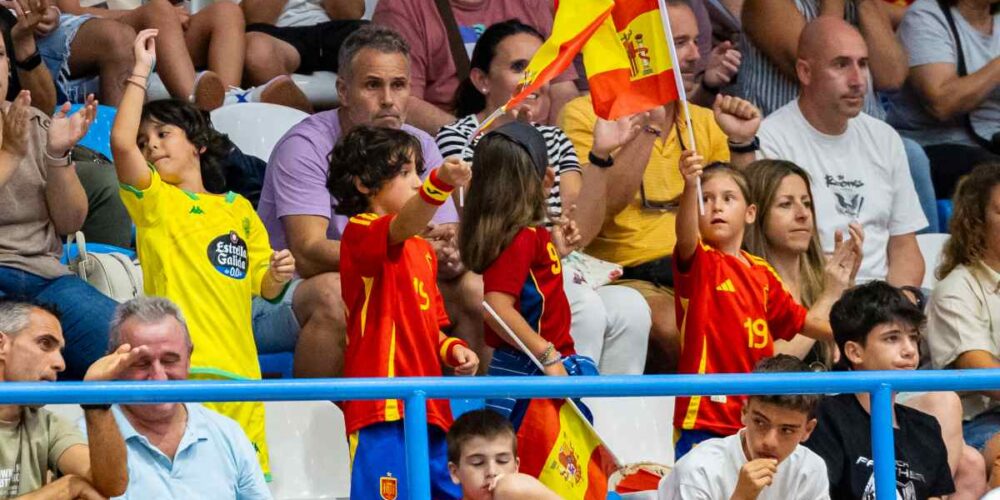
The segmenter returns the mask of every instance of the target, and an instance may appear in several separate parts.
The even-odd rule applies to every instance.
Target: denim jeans
[[[939,222],[937,206],[935,185],[932,181],[930,160],[922,147],[915,140],[902,138],[909,165],[910,173],[923,212],[928,221],[928,227],[917,233],[938,233],[947,228],[939,228]]]
[[[70,275],[48,279],[20,270],[0,266],[0,295],[16,298],[22,298],[52,305],[58,310],[66,344],[64,352],[66,371],[60,375],[60,380],[78,380],[82,379],[90,365],[107,352],[109,325],[116,306],[116,302],[105,296],[75,275]]]

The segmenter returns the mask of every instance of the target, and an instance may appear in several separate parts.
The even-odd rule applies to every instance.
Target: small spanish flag
[[[557,3],[551,35],[537,51],[530,62],[520,83],[522,89],[511,98],[503,108],[509,110],[566,69],[587,41],[610,15],[614,0],[563,0]]]
[[[678,91],[668,44],[673,42],[666,37],[658,0],[617,0],[610,15],[583,48],[585,66],[587,71],[595,113],[605,119],[612,120],[635,113],[642,112],[678,99]]]
[[[619,468],[614,457],[593,429],[569,399],[533,399],[526,410],[517,432],[520,463],[520,472],[533,476],[562,498],[570,500],[606,500],[608,492],[608,478]]]

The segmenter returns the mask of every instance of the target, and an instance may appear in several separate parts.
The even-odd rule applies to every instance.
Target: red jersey
[[[521,230],[483,274],[484,293],[501,292],[515,297],[515,306],[534,331],[551,343],[563,356],[575,354],[574,345],[570,332],[571,314],[568,301],[563,288],[561,258],[545,228],[528,227]],[[507,345],[487,324],[484,330],[486,344],[494,348]]]
[[[700,241],[685,273],[679,270],[675,255],[674,268],[676,319],[681,331],[681,351],[678,373],[693,374],[718,373],[750,373],[759,360],[773,355],[773,339],[789,340],[803,329],[807,310],[796,302],[773,269],[761,258],[742,252],[749,265],[738,257],[726,254]],[[740,416],[745,396],[694,396],[676,398],[674,424],[676,429],[697,429],[730,436],[742,427]]]
[[[442,376],[438,352],[440,328],[449,323],[436,282],[437,262],[434,250],[429,243],[418,237],[410,237],[401,244],[389,245],[389,228],[394,215],[360,214],[350,219],[342,235],[340,269],[342,293],[347,309],[347,342],[344,377],[377,377]],[[404,414],[403,400],[381,400],[349,401],[340,403],[345,415],[346,432],[350,434],[371,424],[401,420]],[[427,421],[447,431],[453,421],[448,401],[428,400]]]

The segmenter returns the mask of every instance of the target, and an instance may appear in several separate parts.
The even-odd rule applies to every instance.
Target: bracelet
[[[546,362],[548,362],[551,355],[555,349],[554,345],[550,342],[547,347],[545,351],[539,356],[539,360],[544,366]]]
[[[758,151],[760,148],[760,144],[759,137],[755,136],[750,142],[741,144],[734,143],[731,141],[727,141],[729,150],[734,153],[750,153]]]
[[[556,364],[562,362],[562,355],[558,351],[554,351],[555,355],[550,358],[552,359],[547,359],[542,362],[543,367],[548,367]]]
[[[448,337],[440,343],[439,350],[439,359],[447,366],[453,368],[462,364],[458,361],[454,351],[459,346],[469,349],[469,345],[462,339],[455,337]]]
[[[422,199],[428,204],[438,206],[443,205],[450,195],[454,188],[440,180],[437,176],[437,170],[433,170],[423,184],[419,192]]]
[[[646,125],[643,129],[644,132],[660,137],[662,136],[662,130],[656,128],[650,125]]]
[[[127,84],[132,84],[140,88],[145,92],[147,88],[147,82],[141,82],[133,79],[137,77],[134,75],[132,76],[131,76],[125,80]]]
[[[24,71],[30,71],[36,68],[42,63],[42,59],[39,52],[37,47],[33,54],[30,55],[22,61],[18,61],[17,58],[13,59],[14,65],[17,68]]]
[[[46,166],[59,167],[69,167],[72,163],[70,152],[68,151],[61,157],[52,157],[46,149],[43,154],[44,160],[45,158]]]
[[[601,158],[596,155],[591,151],[588,155],[588,159],[591,164],[597,167],[602,168],[609,168],[614,165],[614,161],[613,157],[609,154],[607,158]]]

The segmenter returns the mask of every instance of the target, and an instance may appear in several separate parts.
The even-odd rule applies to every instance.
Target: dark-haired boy
[[[898,289],[882,281],[873,281],[847,291],[831,309],[831,324],[842,361],[852,370],[915,370],[919,362],[919,329],[925,318],[923,313]],[[868,394],[846,394],[825,398],[818,408],[818,427],[805,444],[825,459],[829,476],[831,499],[875,499],[870,423],[870,403]],[[896,403],[893,395],[897,498],[905,500],[920,500],[938,498],[952,494],[955,490],[939,423],[933,416]]]
[[[807,500],[829,499],[825,465],[822,458],[799,444],[809,438],[816,426],[814,414],[820,395],[779,395],[775,396],[749,396],[742,410],[743,429],[731,436],[703,441],[677,462],[672,473],[661,480],[658,490],[659,500],[752,500],[756,499]],[[786,354],[762,359],[754,368],[753,373],[805,372],[810,370],[801,360]]]
[[[449,471],[453,482],[461,486],[464,500],[559,500],[558,496],[533,477],[518,473],[517,438],[511,422],[500,414],[490,410],[476,410],[464,414],[454,422],[446,436]]]

